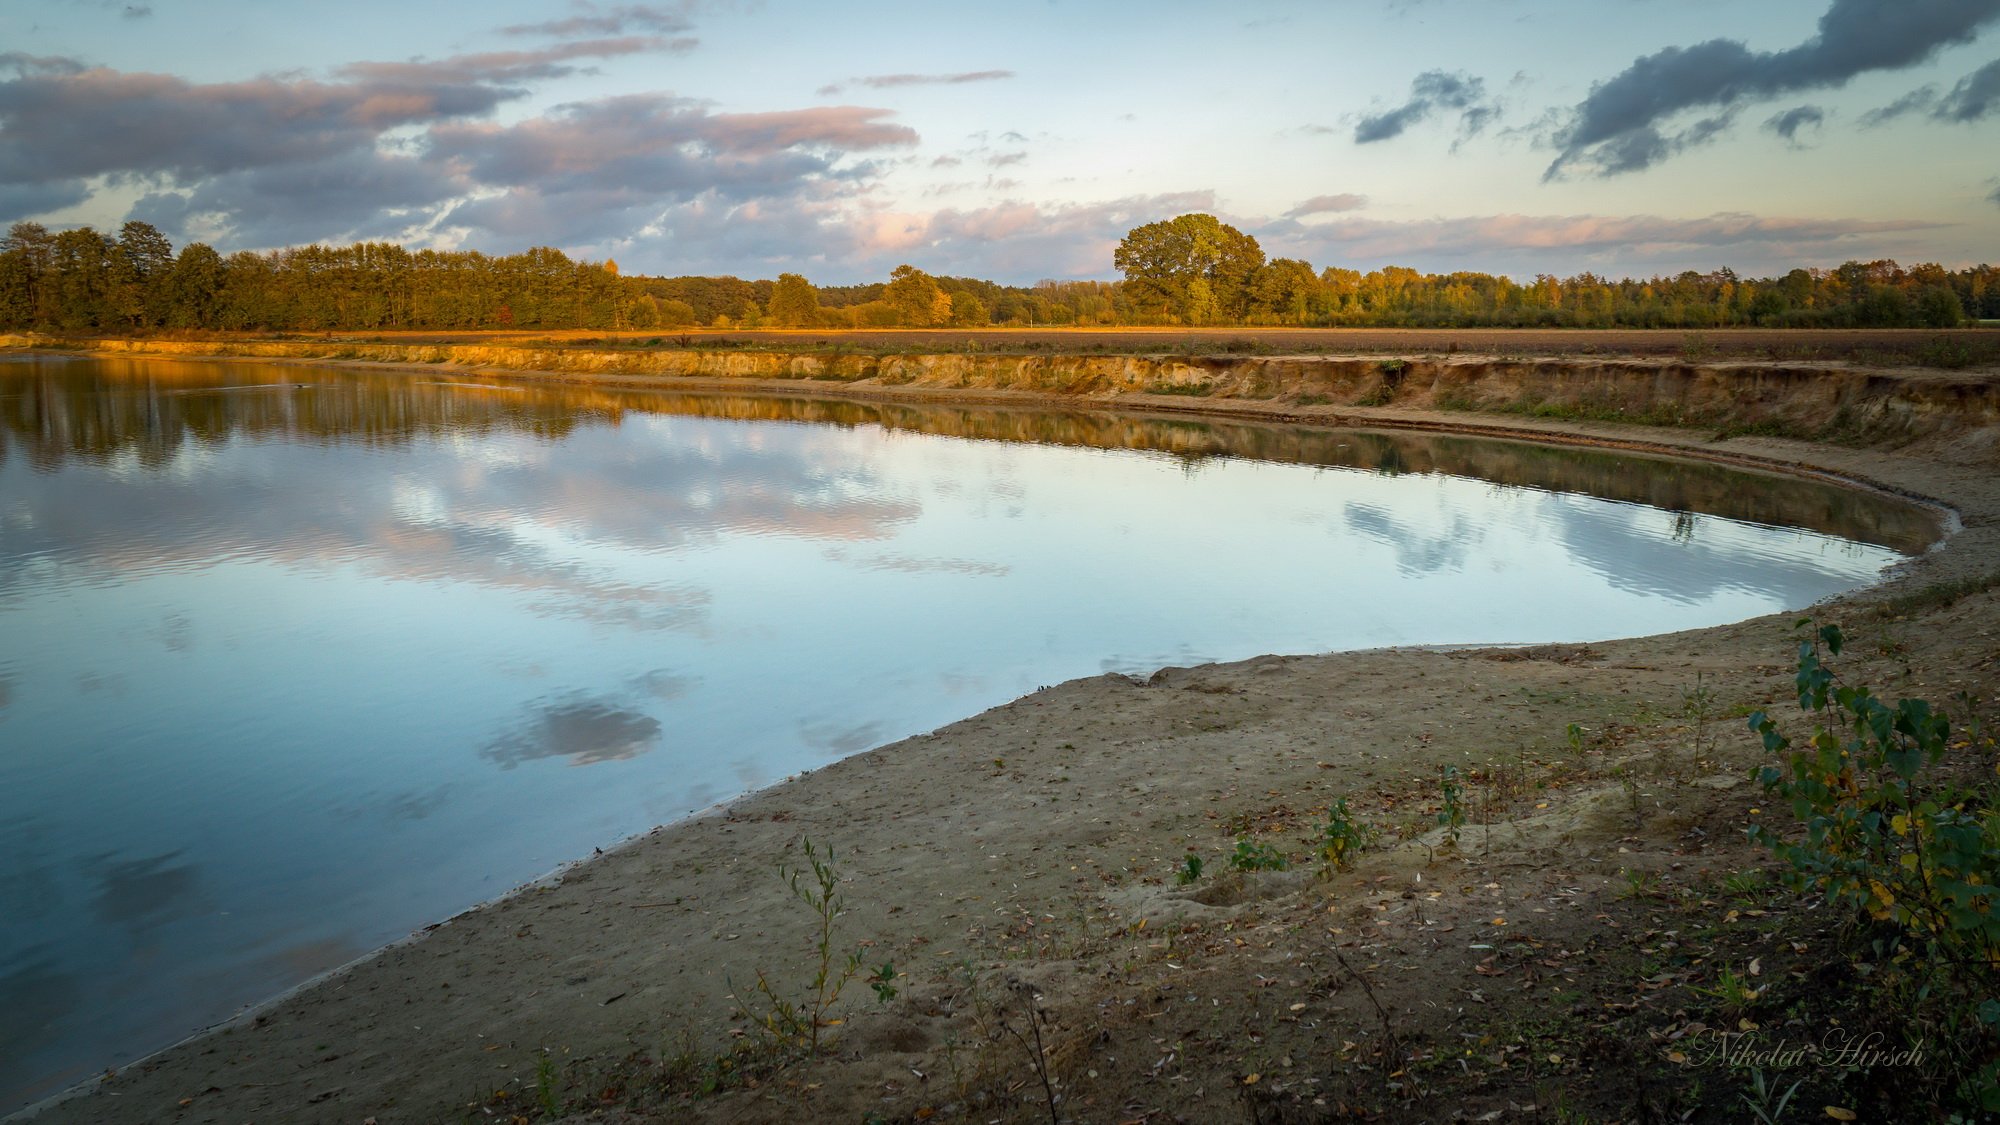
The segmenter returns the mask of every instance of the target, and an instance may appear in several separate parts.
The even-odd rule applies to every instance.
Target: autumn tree
[[[1206,213],[1193,213],[1139,227],[1129,231],[1114,253],[1114,265],[1124,273],[1138,305],[1158,308],[1187,323],[1203,323],[1219,319],[1242,319],[1252,302],[1251,283],[1266,259],[1256,240]]]
[[[883,293],[883,300],[896,311],[902,323],[910,327],[933,327],[949,323],[952,318],[952,300],[929,274],[905,263],[892,271],[890,281]]]
[[[791,328],[810,326],[818,322],[819,298],[817,290],[801,274],[785,273],[779,275],[772,292],[767,311],[768,317],[779,326]]]

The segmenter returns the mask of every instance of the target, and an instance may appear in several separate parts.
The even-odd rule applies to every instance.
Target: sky
[[[820,285],[883,281],[895,265],[1006,282],[1117,277],[1111,252],[1131,227],[1200,210],[1256,236],[1268,255],[1348,268],[1635,277],[1728,267],[1751,277],[1883,257],[1960,267],[2000,260],[2000,0],[1026,0],[1004,5],[805,0],[452,0],[8,0],[0,9],[0,221],[114,229],[131,219],[225,251],[365,240],[509,253],[540,245],[647,274],[805,275]]]

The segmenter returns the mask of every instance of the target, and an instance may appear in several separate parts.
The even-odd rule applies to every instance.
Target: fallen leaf
[[[1842,1121],[1853,1121],[1857,1119],[1856,1111],[1834,1106],[1825,1106],[1825,1112],[1828,1117]]]
[[[1244,1086],[1254,1085],[1260,1081],[1261,1074],[1250,1074],[1241,1081]]]

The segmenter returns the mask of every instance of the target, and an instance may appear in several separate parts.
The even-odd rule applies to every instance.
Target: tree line
[[[114,236],[86,226],[53,233],[37,223],[16,223],[0,243],[0,328],[109,333],[161,330],[373,331],[506,329],[849,328],[1023,326],[1218,325],[1420,327],[1949,327],[1970,318],[2000,318],[2000,267],[1954,270],[1882,260],[1753,280],[1726,270],[1642,279],[1539,276],[1527,282],[1476,272],[1429,274],[1394,266],[1368,272],[1264,255],[1256,240],[1209,215],[1191,214],[1133,229],[1113,255],[1123,281],[1043,281],[1027,287],[933,274],[902,264],[882,283],[821,287],[792,272],[770,280],[622,275],[615,262],[578,261],[551,247],[497,257],[470,250],[415,250],[381,241],[224,254],[199,241],[179,249],[147,222],[125,222]]]

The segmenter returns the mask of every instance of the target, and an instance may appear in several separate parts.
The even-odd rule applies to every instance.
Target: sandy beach
[[[1796,613],[1688,633],[1528,649],[1406,650],[1288,656],[1068,681],[921,736],[862,753],[607,850],[41,1109],[35,1122],[399,1122],[479,1120],[1073,1121],[1538,1120],[1558,1103],[1620,1118],[1715,1105],[1722,1074],[1667,1061],[1674,1034],[1700,1019],[1701,966],[1664,983],[1640,961],[1689,942],[1682,916],[1710,919],[1708,961],[1759,959],[1761,975],[1813,981],[1830,948],[1825,914],[1773,902],[1732,906],[1724,881],[1768,862],[1742,836],[1768,810],[1748,773],[1764,756],[1742,721],[1753,708],[1789,714]],[[1843,444],[1454,408],[1419,398],[1366,408],[1347,401],[1099,396],[1092,409],[1179,409],[1254,420],[1305,417],[1663,450],[1862,481],[1947,508],[1959,529],[1883,585],[1811,611],[1849,629],[1845,673],[1890,695],[1991,699],[2000,660],[2000,597],[1982,583],[2000,560],[2000,488],[1983,413],[1914,436],[1859,433]],[[834,967],[859,959],[813,1054],[758,1029],[771,999],[806,997],[817,962],[815,913],[785,882],[807,844],[832,855],[839,897]],[[1337,798],[1381,834],[1348,870],[1323,871],[1313,855]],[[1462,777],[1466,821],[1454,845],[1437,824],[1442,766]],[[1242,838],[1290,856],[1290,869],[1234,871],[1226,861]],[[953,394],[948,388],[843,383],[838,393],[884,400]],[[1075,400],[988,387],[956,392],[1023,404]],[[1201,877],[1182,883],[1189,854],[1204,859]],[[1390,1070],[1390,1055],[1430,1060]],[[732,391],[780,389],[745,378]]]

